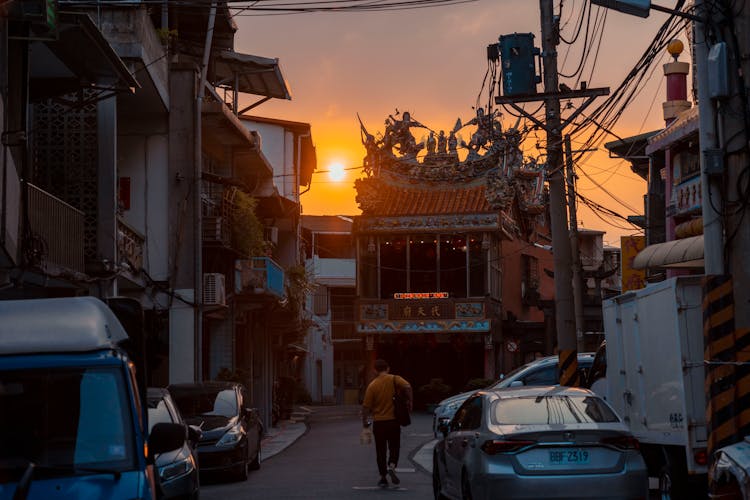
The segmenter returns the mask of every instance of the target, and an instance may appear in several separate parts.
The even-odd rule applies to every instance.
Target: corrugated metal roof
[[[223,51],[212,58],[212,70],[211,75],[214,79],[227,85],[234,86],[236,77],[239,92],[281,99],[291,100],[291,96],[288,85],[284,78],[277,58],[269,58],[230,51]]]

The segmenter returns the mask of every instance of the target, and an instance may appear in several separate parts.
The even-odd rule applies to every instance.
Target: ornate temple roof
[[[377,182],[375,188],[377,194],[378,202],[362,213],[367,215],[384,216],[419,215],[436,215],[474,213],[496,213],[499,211],[489,204],[486,197],[486,187],[484,183],[459,184],[443,182],[436,186],[407,186],[385,182]]]
[[[509,235],[519,233],[520,226],[530,227],[545,208],[544,168],[532,158],[524,158],[520,146],[522,134],[515,128],[503,131],[495,113],[485,113],[480,109],[475,117],[464,125],[459,120],[447,136],[441,129],[438,133],[412,118],[407,111],[400,120],[389,115],[384,133],[380,138],[370,135],[361,123],[362,142],[366,150],[363,169],[364,177],[355,181],[356,200],[363,213],[355,227],[360,231],[396,231],[445,229],[464,230],[505,230]],[[469,124],[477,127],[468,143],[460,140],[456,133]],[[410,128],[426,128],[430,133],[427,139],[417,144]]]

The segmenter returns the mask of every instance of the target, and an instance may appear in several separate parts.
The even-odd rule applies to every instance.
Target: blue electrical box
[[[532,95],[537,93],[536,85],[541,82],[541,77],[537,74],[535,62],[540,53],[539,49],[534,46],[534,33],[515,33],[510,35],[503,35],[499,37],[500,55],[501,56],[503,96]]]

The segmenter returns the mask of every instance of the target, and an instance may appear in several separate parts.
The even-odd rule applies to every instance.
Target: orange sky
[[[325,13],[267,16],[239,15],[235,18],[239,27],[235,50],[266,57],[277,57],[292,92],[292,101],[272,100],[252,110],[252,114],[311,123],[320,172],[335,160],[343,163],[346,168],[360,167],[364,155],[356,113],[360,114],[370,133],[382,132],[385,118],[397,108],[434,129],[450,130],[457,119],[470,120],[487,69],[486,46],[497,41],[501,34],[533,32],[540,47],[538,2],[527,0],[480,0],[473,3],[423,9],[367,13]],[[666,17],[656,11],[646,20],[609,11],[596,67],[588,87],[616,87],[640,56]],[[641,213],[645,182],[631,173],[627,162],[609,159],[603,145],[597,153],[577,166],[630,207]],[[302,196],[304,214],[359,214],[352,183],[361,173],[350,169],[342,182],[332,182],[326,173],[315,173],[310,191]],[[647,84],[617,125],[615,132],[622,137],[663,127],[661,104],[664,98],[664,82],[661,64],[668,61],[666,53]],[[610,197],[582,175],[578,188],[584,195],[624,216],[636,213]],[[579,209],[579,226],[607,231],[605,242],[619,245],[619,235],[636,233],[608,226],[584,207]],[[562,66],[568,46],[559,46],[560,71],[573,72],[584,38],[583,33],[568,55],[567,66]],[[562,17],[563,23],[578,12],[583,0],[566,0]],[[562,35],[571,36],[575,19],[571,19]],[[487,103],[486,89],[480,102]],[[248,104],[258,99],[250,95]],[[506,126],[516,120],[506,118]]]

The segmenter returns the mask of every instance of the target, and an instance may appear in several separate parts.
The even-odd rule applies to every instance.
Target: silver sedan
[[[636,440],[605,401],[589,390],[559,387],[510,388],[498,391],[480,391],[465,401],[449,424],[440,427],[444,437],[435,445],[433,471],[433,486],[436,499],[550,499],[555,498],[648,499],[648,481],[647,470]]]

